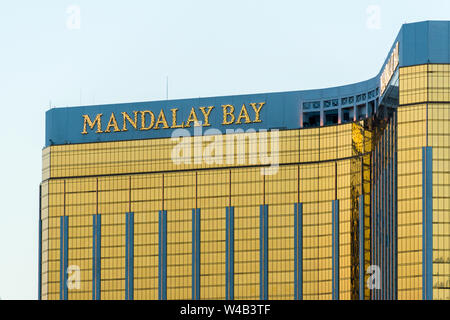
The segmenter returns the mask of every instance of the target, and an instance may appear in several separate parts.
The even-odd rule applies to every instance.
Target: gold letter
[[[126,112],[122,112],[123,118],[123,127],[122,131],[128,131],[126,122],[128,121],[134,128],[135,129],[137,129],[137,111],[134,111],[134,121],[132,120]]]
[[[238,118],[236,122],[236,124],[241,124],[241,119],[244,118],[245,118],[245,123],[251,123],[251,121],[246,108],[244,103],[241,110],[241,111]]]
[[[184,122],[183,122],[179,125],[177,125],[177,114],[178,108],[173,108],[175,109],[171,109],[172,113],[172,124],[171,128],[184,128]]]
[[[120,130],[117,124],[117,122],[114,113],[112,113],[106,129],[105,132],[110,132],[110,127],[114,127],[114,132],[120,132]]]
[[[263,103],[259,103],[259,108],[256,107],[256,103],[250,103],[250,104],[253,108],[255,112],[255,120],[253,121],[254,123],[259,122],[263,122],[260,119],[260,112],[262,108],[265,104],[265,102],[261,102]]]
[[[234,106],[232,105],[222,105],[223,111],[223,120],[222,124],[225,125],[229,125],[233,123],[235,119],[235,117],[233,113],[234,111]],[[228,120],[228,116],[231,116],[231,120],[229,122]],[[227,110],[230,109],[229,111]]]
[[[102,133],[101,126],[101,116],[104,114],[97,114],[95,120],[92,122],[89,116],[90,115],[83,115],[84,120],[83,131],[80,133],[85,134],[87,134],[88,133],[86,129],[87,129],[86,126],[88,124],[91,130],[92,129],[93,129],[95,125],[96,122],[97,124],[97,129],[96,133]]]
[[[190,123],[194,122],[194,126],[196,127],[200,126],[197,116],[195,112],[194,108],[192,108],[190,114],[186,123],[186,127],[190,127]]]
[[[150,130],[153,126],[155,121],[155,117],[153,112],[151,111],[145,110],[140,112],[141,114],[141,126],[140,130]],[[149,126],[147,128],[145,125],[145,115],[148,114],[151,116],[151,121]]]
[[[159,125],[162,124],[164,129],[165,129],[169,128],[165,115],[162,109],[161,110],[156,123],[154,128],[155,130],[159,129]]]
[[[209,116],[211,112],[214,107],[215,106],[210,106],[209,105],[208,110],[206,113],[205,110],[207,108],[203,107],[200,107],[200,109],[202,112],[204,116],[205,121],[203,125],[204,127],[211,126],[211,124],[209,122]]]

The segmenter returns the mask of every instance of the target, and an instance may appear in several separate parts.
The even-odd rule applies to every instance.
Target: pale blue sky
[[[314,1],[284,0],[183,0],[146,1],[54,0],[27,1],[21,0],[2,0],[0,4],[0,66],[1,144],[2,156],[0,161],[2,180],[0,191],[2,207],[0,214],[0,298],[5,299],[37,299],[38,189],[41,178],[41,152],[44,142],[44,113],[51,102],[55,106],[96,104],[166,99],[166,75],[170,82],[169,98],[180,98],[309,89],[341,85],[369,79],[377,74],[402,24],[424,20],[450,20],[450,1],[446,0],[372,0]],[[70,15],[65,11],[71,4],[80,8],[80,29],[69,29],[66,22]],[[380,9],[380,25],[367,10],[372,4]]]

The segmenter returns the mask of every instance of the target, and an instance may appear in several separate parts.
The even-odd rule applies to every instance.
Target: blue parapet
[[[382,98],[383,94],[380,89],[381,84],[394,78],[396,67],[404,67],[429,63],[450,63],[450,21],[425,21],[403,25],[379,70],[374,70],[375,77],[368,80],[348,85],[323,89],[290,91],[286,92],[241,95],[143,102],[61,108],[52,108],[46,112],[46,129],[45,146],[84,143],[161,138],[170,138],[182,121],[186,122],[192,109],[204,124],[225,133],[227,129],[244,129],[251,128],[256,130],[265,129],[297,129],[303,127],[303,118],[312,113],[322,114],[321,124],[326,125],[323,115],[331,110],[333,115],[342,113],[343,108],[355,108],[359,105],[365,105],[365,115],[369,117],[368,102],[372,103],[377,110],[377,99]],[[251,126],[247,126],[237,121],[224,121],[224,106],[234,106],[234,118],[244,104],[251,117]],[[146,121],[144,113],[157,119],[162,111],[168,123],[162,128],[153,129],[145,125]],[[264,104],[257,117],[252,105],[260,103]],[[112,118],[118,126],[112,131],[107,129],[107,125]],[[398,52],[394,70],[391,63],[393,54]],[[184,128],[193,136],[194,127],[190,125]],[[208,117],[204,116],[205,106],[211,107]],[[98,130],[95,120],[99,115],[101,124]],[[127,124],[126,119],[132,120],[134,125]],[[86,122],[87,116],[90,122]]]

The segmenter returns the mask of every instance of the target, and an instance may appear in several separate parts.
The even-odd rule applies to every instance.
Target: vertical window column
[[[42,186],[39,186],[39,217],[38,244],[38,251],[39,249],[38,256],[38,300],[42,300],[42,219],[41,215],[42,205]]]
[[[159,245],[159,249],[158,253],[159,255],[158,278],[159,285],[158,286],[158,296],[159,300],[167,300],[167,211],[163,210],[159,210],[159,230],[158,234],[159,238],[158,240]]]
[[[226,296],[226,300],[234,300],[234,207],[226,207]]]
[[[67,300],[68,298],[67,276],[68,260],[68,216],[61,216],[60,219],[60,300]]]
[[[397,165],[398,161],[397,156],[397,145],[398,141],[397,126],[397,112],[395,112],[393,116],[393,123],[394,125],[392,150],[393,158],[393,214],[393,222],[394,226],[393,237],[393,274],[394,284],[393,282],[394,289],[394,293],[393,300],[398,300],[398,232],[398,207],[397,209],[398,201],[398,194],[397,196],[398,188],[398,184],[397,180],[398,174]]]
[[[375,239],[376,241],[374,246],[376,254],[376,261],[372,264],[376,265],[380,272],[378,281],[379,287],[374,291],[375,296],[375,300],[382,300],[383,278],[382,274],[383,270],[382,247],[382,235],[383,231],[382,218],[382,207],[383,193],[384,187],[382,177],[383,170],[382,161],[382,138],[380,138],[375,149],[376,159],[374,163],[376,167],[376,200],[374,212],[375,214],[374,221]]]
[[[125,270],[125,300],[133,300],[134,296],[134,212],[126,212],[126,237]]]
[[[192,209],[192,300],[200,300],[200,209]]]
[[[371,265],[377,265],[377,251],[376,253],[377,245],[376,246],[377,237],[376,228],[378,225],[376,218],[376,212],[378,207],[377,204],[377,185],[378,187],[377,178],[377,146],[374,147],[372,154],[372,165],[371,172],[372,170],[371,177],[372,175],[371,184],[371,227],[370,225],[371,231]],[[372,289],[370,293],[371,300],[376,300],[376,291]]]
[[[360,300],[364,300],[365,286],[365,265],[364,258],[365,260],[364,243],[365,239],[364,234],[365,227],[364,222],[364,195],[359,196],[359,296]]]
[[[390,167],[391,167],[390,149],[391,142],[390,131],[390,123],[388,123],[385,130],[386,140],[385,144],[386,170],[386,231],[385,229],[387,242],[386,247],[386,283],[387,285],[386,300],[391,300],[392,295],[391,272],[392,261],[391,252],[391,244],[392,246],[391,237],[391,218],[392,214],[391,209],[391,198],[392,194],[391,189],[392,184]]]
[[[387,126],[384,132],[382,140],[383,142],[383,208],[383,248],[383,268],[382,275],[383,281],[382,288],[383,296],[383,300],[389,300],[389,291],[390,287],[389,280],[389,232],[388,234],[389,226],[389,214],[388,210],[389,202],[389,194],[388,190],[389,186],[389,180],[388,157],[388,129]]]
[[[339,200],[333,200],[332,203],[332,300],[339,300],[339,240]]]
[[[303,207],[302,203],[295,203],[294,206],[294,300],[303,300],[303,257],[302,253],[303,247],[303,217],[302,219],[303,211]]]
[[[38,242],[39,240],[38,247],[38,251],[39,249],[38,256],[38,300],[42,300],[42,221],[40,217],[39,219],[39,227]]]
[[[93,214],[93,253],[92,258],[93,256],[92,265],[92,300],[100,300],[101,294],[101,214]]]
[[[433,266],[433,239],[432,235],[433,229],[433,221],[432,217],[433,213],[433,191],[432,187],[433,182],[432,175],[433,172],[432,167],[432,147],[423,147],[422,152],[422,226],[423,230],[422,239],[422,294],[423,300],[433,300],[433,284],[432,286]]]
[[[385,149],[386,141],[385,143],[386,134],[383,134],[381,140],[381,187],[382,185],[381,194],[381,246],[380,251],[381,249],[381,281],[382,279],[381,288],[381,300],[386,300],[387,285],[386,276],[387,272],[386,263],[386,248],[387,244],[386,229],[386,214],[387,192],[386,167],[386,147]]]
[[[375,219],[376,223],[375,227],[376,233],[376,265],[382,273],[382,240],[381,236],[382,232],[382,223],[381,219],[382,207],[382,200],[383,196],[382,191],[382,174],[381,151],[381,142],[379,142],[377,146],[377,153],[376,151],[377,159],[376,163],[377,165],[377,200],[375,213],[376,215]],[[382,300],[382,292],[381,287],[376,291],[376,300]],[[380,287],[382,284],[382,274],[380,274],[379,279]]]
[[[260,300],[268,300],[268,205],[260,205]]]

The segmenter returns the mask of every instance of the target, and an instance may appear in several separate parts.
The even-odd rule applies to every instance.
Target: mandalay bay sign
[[[191,108],[187,119],[179,119],[178,113],[179,109],[174,107],[168,111],[161,109],[159,113],[155,113],[149,110],[135,111],[131,113],[124,112],[116,113],[112,112],[108,116],[101,113],[92,118],[86,114],[82,115],[83,122],[81,134],[85,135],[89,134],[89,130],[93,131],[97,134],[101,134],[113,132],[123,132],[131,129],[144,131],[149,130],[168,129],[189,128],[192,126],[200,126],[207,127],[211,126],[210,121],[210,117],[216,110],[215,106]],[[229,104],[221,106],[222,116],[222,125],[261,123],[260,114],[265,102],[259,103],[253,103],[243,104],[241,108],[237,108],[233,105]]]
[[[100,112],[93,119],[87,115],[82,115],[83,119],[82,134],[86,135],[93,132],[100,134],[133,130],[139,131],[165,129],[173,129],[170,140],[173,144],[170,157],[174,165],[208,165],[231,166],[240,165],[261,166],[261,175],[273,175],[278,172],[279,164],[279,131],[262,129],[257,131],[250,125],[254,123],[261,123],[261,112],[266,102],[243,104],[239,109],[230,104],[222,105],[219,109],[214,106],[191,108],[187,119],[179,119],[178,108],[173,108],[168,112],[162,109],[156,114],[150,110],[135,111],[131,113],[123,112],[113,112],[106,117]],[[212,127],[210,120],[216,110],[220,111],[222,125],[239,125],[247,124],[246,130],[241,128],[221,130]],[[187,129],[193,128],[193,132]]]

